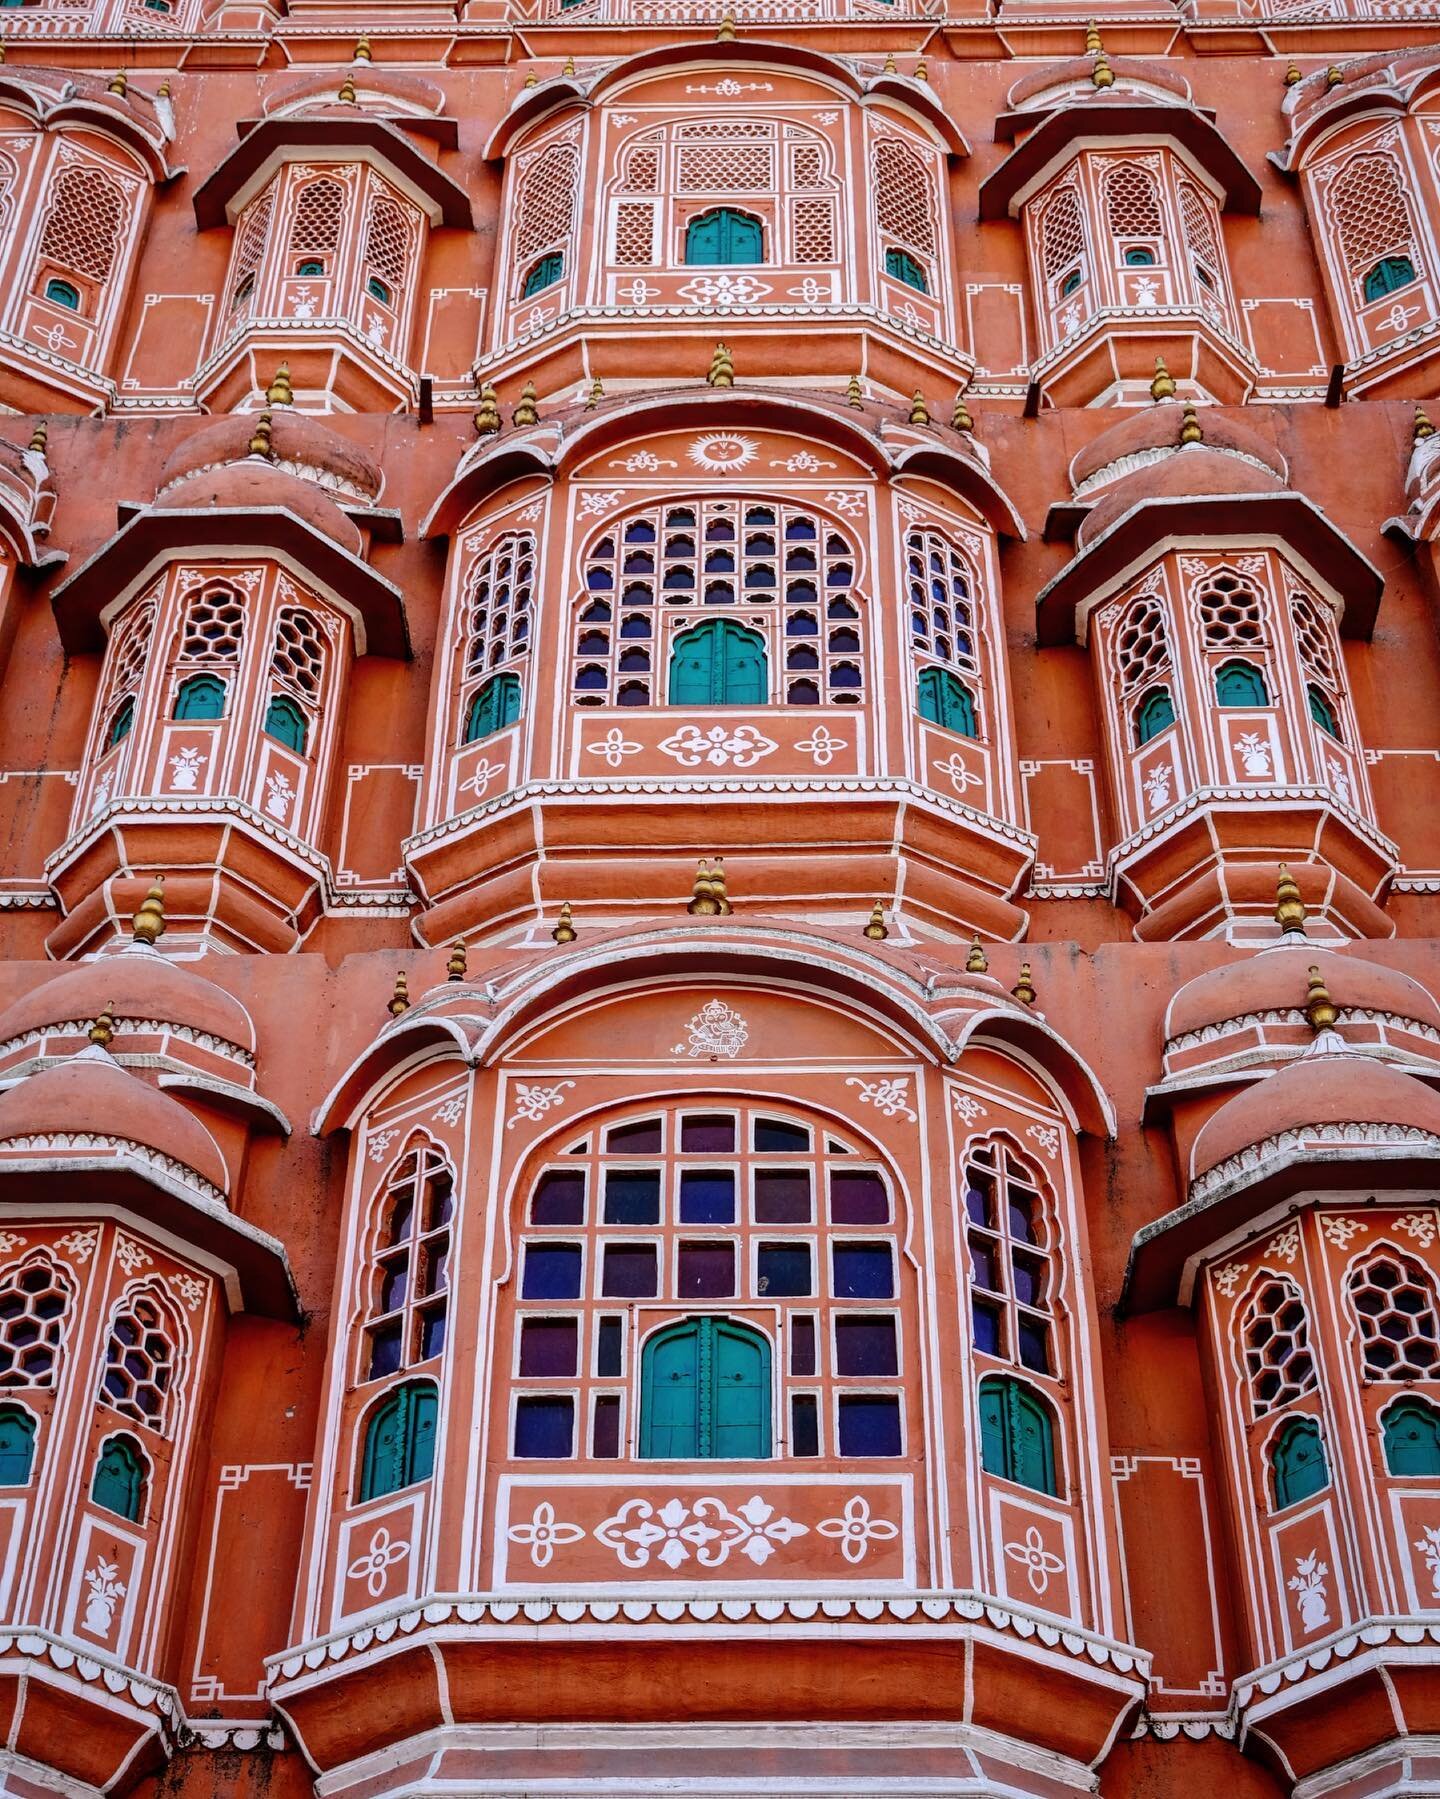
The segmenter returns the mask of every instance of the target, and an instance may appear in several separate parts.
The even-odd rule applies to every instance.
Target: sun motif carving
[[[694,439],[688,451],[689,459],[700,468],[708,472],[734,472],[743,469],[755,460],[758,450],[756,441],[744,436],[729,434],[711,434]]]

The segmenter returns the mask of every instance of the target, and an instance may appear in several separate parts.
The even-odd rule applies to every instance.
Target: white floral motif
[[[1340,802],[1347,805],[1353,803],[1353,792],[1350,774],[1342,764],[1333,756],[1327,756],[1327,771],[1329,783]]]
[[[1307,1557],[1296,1557],[1296,1572],[1287,1583],[1289,1589],[1296,1594],[1302,1630],[1309,1633],[1329,1623],[1327,1578],[1329,1565],[1318,1560],[1318,1552],[1312,1551]]]
[[[108,769],[98,782],[94,792],[91,809],[93,813],[98,813],[108,804],[110,796],[110,789],[114,771]]]
[[[735,305],[748,305],[772,292],[771,286],[748,274],[735,275],[722,274],[695,277],[677,290],[681,297],[699,305],[710,305],[723,308]]]
[[[798,286],[787,290],[789,297],[796,298],[806,304],[813,305],[828,297],[828,288],[824,286],[813,276],[806,276]],[[834,466],[832,463],[825,466]]]
[[[909,1091],[907,1077],[888,1077],[872,1082],[856,1077],[848,1077],[846,1084],[859,1089],[861,1102],[874,1104],[888,1119],[902,1114],[912,1122],[917,1121],[917,1114],[908,1103]]]
[[[505,765],[492,763],[487,758],[480,761],[475,767],[470,777],[461,786],[461,791],[473,793],[477,801],[483,798],[485,793],[496,778],[506,772]]]
[[[1137,307],[1146,308],[1156,306],[1158,299],[1159,285],[1152,277],[1139,277],[1133,281],[1133,302]]]
[[[550,1086],[515,1082],[515,1109],[507,1121],[507,1130],[522,1121],[536,1122],[551,1110],[564,1104],[564,1090],[576,1086],[573,1080],[562,1080]]]
[[[1151,811],[1158,810],[1169,802],[1173,770],[1168,763],[1156,763],[1146,771],[1142,783],[1147,802]]]
[[[705,1003],[687,1025],[688,1044],[675,1044],[671,1054],[733,1059],[748,1041],[748,1026],[741,1014],[722,1001],[715,999]]]
[[[673,1571],[694,1554],[703,1567],[723,1566],[734,1549],[758,1566],[763,1566],[776,1549],[807,1533],[808,1528],[788,1518],[775,1516],[775,1508],[757,1494],[732,1511],[718,1498],[705,1496],[687,1506],[679,1497],[670,1499],[657,1510],[649,1501],[638,1497],[624,1502],[616,1513],[594,1529],[594,1538],[616,1553],[623,1566],[635,1568],[648,1566],[652,1552]]]
[[[1401,1215],[1395,1221],[1396,1229],[1406,1232],[1422,1249],[1429,1249],[1434,1241],[1436,1234],[1436,1218],[1434,1213],[1417,1211]]]
[[[1389,312],[1376,318],[1374,322],[1377,328],[1383,327],[1396,332],[1404,331],[1411,318],[1418,316],[1421,309],[1417,306],[1407,307],[1397,300]]]
[[[1325,1215],[1321,1219],[1321,1229],[1326,1238],[1337,1247],[1344,1250],[1354,1236],[1368,1232],[1368,1225],[1358,1220]]]
[[[988,1116],[988,1108],[972,1095],[951,1087],[951,1102],[954,1109],[967,1126],[973,1127],[977,1120]]]
[[[97,1247],[99,1236],[98,1230],[82,1230],[76,1229],[56,1241],[56,1247],[82,1266],[86,1264]]]
[[[1240,1279],[1246,1271],[1247,1264],[1237,1262],[1228,1264],[1216,1272],[1213,1278],[1215,1287],[1227,1299],[1233,1298],[1236,1287]]]
[[[197,787],[199,777],[209,759],[208,754],[197,748],[185,748],[168,760],[172,772],[170,784],[173,789],[181,791],[191,791]]]
[[[1246,732],[1237,737],[1236,746],[1240,753],[1244,774],[1253,777],[1268,777],[1271,773],[1271,747],[1257,732]]]
[[[152,1259],[148,1252],[137,1242],[123,1235],[117,1237],[116,1257],[128,1274],[133,1276],[140,1268],[151,1265]]]
[[[818,458],[810,450],[801,450],[785,460],[772,460],[770,466],[783,468],[789,473],[815,473],[825,468],[836,468],[836,463]]]
[[[308,319],[314,316],[318,300],[312,289],[307,284],[294,289],[290,298],[290,311],[292,316],[298,319]]]
[[[1030,1525],[1023,1540],[1006,1543],[1004,1550],[1006,1558],[1017,1563],[1024,1569],[1033,1592],[1038,1596],[1046,1594],[1051,1576],[1065,1572],[1066,1564],[1063,1558],[1047,1547],[1038,1526]]]
[[[1081,321],[1081,309],[1078,302],[1072,301],[1064,310],[1061,316],[1061,323],[1062,335],[1068,336],[1074,333],[1078,328]]]
[[[661,459],[650,449],[642,449],[617,464],[613,463],[609,466],[621,466],[627,473],[656,472],[662,467],[677,467],[676,463],[671,459]]]
[[[127,1585],[118,1579],[118,1565],[97,1557],[96,1566],[83,1574],[89,1592],[86,1598],[82,1628],[101,1639],[109,1636],[118,1600],[127,1593]]]
[[[510,1541],[529,1546],[531,1562],[538,1567],[548,1566],[553,1556],[555,1547],[581,1541],[587,1535],[583,1528],[575,1524],[556,1520],[553,1504],[545,1500],[537,1505],[530,1521],[513,1524],[506,1534]]]
[[[639,753],[642,748],[640,743],[627,739],[619,726],[612,726],[601,740],[586,746],[587,753],[602,756],[610,768],[620,767],[625,756]]]
[[[848,747],[847,740],[832,735],[823,723],[815,726],[810,736],[794,745],[797,750],[811,755],[817,766],[823,768],[827,767],[839,751]]]
[[[832,490],[824,496],[827,503],[848,518],[857,518],[864,515],[865,508],[865,499],[862,493],[845,490]]]
[[[374,345],[383,347],[385,340],[389,333],[389,323],[379,313],[372,313],[367,316],[366,325],[366,335],[369,341]]]
[[[661,290],[650,286],[639,275],[632,280],[628,287],[616,290],[621,301],[637,307],[644,306],[651,297],[658,296]]]
[[[693,724],[680,727],[657,746],[662,752],[675,758],[684,767],[697,767],[703,761],[713,767],[724,767],[731,764],[742,769],[752,766],[778,748],[777,743],[748,724],[729,728],[718,724],[703,730]]]
[[[291,802],[295,796],[293,787],[284,773],[278,771],[271,774],[266,781],[266,794],[265,811],[282,823],[285,819]]]
[[[171,1276],[171,1284],[189,1311],[193,1312],[205,1296],[205,1286],[193,1276],[185,1273],[178,1273]]]
[[[377,1599],[384,1593],[391,1567],[406,1560],[410,1554],[410,1544],[391,1539],[388,1528],[381,1526],[372,1534],[368,1547],[346,1569],[347,1576],[352,1579],[363,1580],[371,1597]]]
[[[375,1132],[369,1138],[366,1152],[371,1162],[378,1165],[383,1159],[390,1145],[400,1133],[394,1128]]]
[[[735,472],[748,466],[756,457],[758,446],[754,439],[736,434],[714,434],[697,438],[691,444],[688,453],[690,460],[700,468],[708,472]]]
[[[822,1521],[817,1526],[818,1534],[839,1539],[842,1554],[848,1562],[858,1563],[865,1559],[870,1543],[893,1540],[899,1535],[899,1528],[894,1522],[872,1517],[868,1500],[859,1494],[847,1500],[840,1516]]]
[[[466,1100],[464,1094],[457,1094],[438,1107],[431,1115],[433,1122],[438,1122],[453,1127],[464,1112]]]
[[[1431,1580],[1432,1597],[1440,1598],[1440,1527],[1422,1525],[1423,1537],[1414,1541],[1413,1548],[1423,1556]]]
[[[1299,1233],[1297,1224],[1292,1223],[1274,1237],[1267,1247],[1267,1253],[1283,1260],[1288,1264],[1293,1263],[1299,1249]]]
[[[20,1234],[8,1231],[0,1231],[0,1254],[9,1254],[14,1250],[25,1245],[27,1238]]]
[[[580,497],[579,514],[581,518],[603,514],[612,509],[622,496],[622,489],[587,492]]]
[[[1046,1155],[1053,1159],[1058,1153],[1060,1148],[1060,1133],[1057,1128],[1036,1123],[1027,1128],[1026,1135],[1036,1142]]]

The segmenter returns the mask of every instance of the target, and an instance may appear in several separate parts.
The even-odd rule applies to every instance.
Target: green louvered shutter
[[[0,1407],[0,1486],[24,1486],[29,1481],[34,1455],[35,1421],[31,1415],[18,1406]]]

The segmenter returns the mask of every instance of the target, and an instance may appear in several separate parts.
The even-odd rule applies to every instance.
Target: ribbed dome
[[[270,442],[276,464],[292,465],[312,478],[315,485],[362,504],[374,503],[383,487],[383,472],[364,451],[314,417],[288,407],[272,407],[270,414]],[[200,471],[227,464],[260,463],[250,456],[249,445],[256,428],[256,414],[233,414],[190,435],[163,465],[156,491],[162,496],[170,485]]]
[[[0,1144],[31,1136],[81,1133],[112,1137],[134,1143],[179,1162],[223,1192],[227,1179],[223,1158],[210,1134],[180,1103],[126,1071],[104,1054],[87,1053],[27,1078],[0,1096]]]
[[[1340,1054],[1305,1057],[1256,1083],[1229,1100],[1201,1129],[1192,1152],[1192,1179],[1200,1177],[1237,1154],[1288,1131],[1323,1125],[1402,1126],[1425,1130],[1440,1138],[1440,1095],[1414,1077],[1366,1056]]]
[[[70,969],[24,996],[0,1014],[0,1044],[53,1025],[88,1025],[107,1007],[118,1019],[147,1019],[184,1027],[219,1038],[253,1055],[255,1048],[255,1030],[247,1010],[236,998],[202,976],[156,953],[131,949],[119,955]]]
[[[1167,1042],[1199,1029],[1254,1013],[1299,1010],[1306,1002],[1309,968],[1315,965],[1340,1012],[1342,1032],[1345,1012],[1350,1007],[1421,1022],[1440,1030],[1440,1005],[1420,982],[1391,968],[1361,957],[1300,943],[1294,947],[1275,948],[1203,973],[1180,988],[1170,1003],[1165,1032]]]
[[[352,554],[361,554],[364,539],[357,525],[313,482],[278,468],[258,457],[239,462],[202,470],[168,486],[154,504],[155,511],[199,509],[253,510],[263,508],[284,508]]]

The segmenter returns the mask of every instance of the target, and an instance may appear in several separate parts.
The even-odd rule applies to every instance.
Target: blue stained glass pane
[[[838,1409],[838,1446],[840,1455],[847,1457],[893,1457],[902,1454],[899,1396],[881,1395],[847,1395],[840,1398]]]
[[[582,1252],[578,1245],[531,1245],[526,1246],[521,1297],[528,1299],[561,1299],[578,1298],[580,1294],[582,1263]]]

